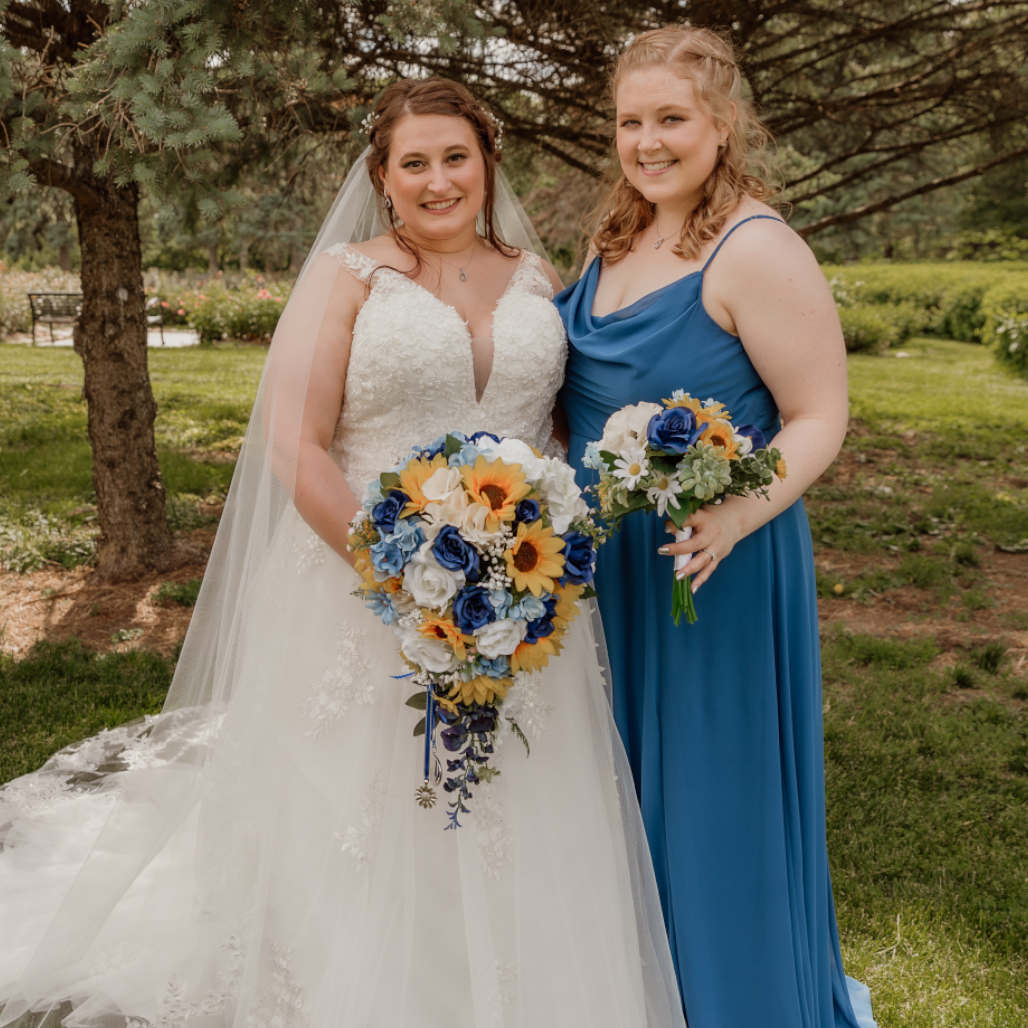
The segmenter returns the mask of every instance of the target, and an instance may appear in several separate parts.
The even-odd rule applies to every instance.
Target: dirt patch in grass
[[[822,633],[836,626],[855,633],[894,638],[933,636],[941,651],[938,661],[941,666],[956,665],[973,649],[991,640],[1003,640],[1007,647],[1008,665],[1015,674],[1028,674],[1028,555],[981,550],[978,567],[963,570],[948,592],[908,585],[885,588],[870,595],[847,595],[849,583],[896,570],[902,559],[894,555],[865,554],[820,547],[815,559],[821,581],[843,588],[842,596],[823,589],[819,602]],[[968,604],[968,598],[981,597],[981,603]]]
[[[76,638],[92,649],[104,652],[144,649],[170,654],[184,637],[193,609],[178,603],[161,603],[157,592],[166,584],[180,585],[202,578],[207,558],[192,559],[171,572],[156,572],[132,582],[113,584],[100,581],[91,568],[51,569],[23,573],[0,572],[0,651],[22,658],[37,641]],[[191,538],[194,552],[206,553],[214,535],[208,531],[196,531]]]

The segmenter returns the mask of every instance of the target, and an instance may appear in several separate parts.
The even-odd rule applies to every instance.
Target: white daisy
[[[612,474],[629,490],[636,489],[641,479],[649,473],[649,467],[646,457],[645,449],[641,447],[637,449],[627,449],[616,457]]]
[[[658,474],[654,479],[652,484],[646,491],[647,499],[652,503],[656,504],[658,513],[662,517],[666,515],[668,506],[678,509],[680,505],[678,501],[678,496],[681,486],[677,479],[672,475]]]

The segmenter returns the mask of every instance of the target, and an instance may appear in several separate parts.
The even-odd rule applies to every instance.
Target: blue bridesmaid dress
[[[735,546],[696,596],[698,624],[674,626],[670,615],[672,559],[656,552],[669,538],[656,514],[633,514],[599,553],[596,582],[613,676],[615,717],[633,768],[689,1028],[867,1028],[874,1025],[867,989],[843,974],[827,858],[819,640],[812,544],[804,508],[800,500]],[[726,239],[749,219],[733,225],[703,267],[604,317],[591,313],[601,260],[554,300],[567,326],[570,350],[562,399],[570,425],[570,459],[584,486],[595,476],[580,464],[586,442],[599,439],[608,415],[626,404],[661,400],[677,388],[725,403],[737,424],[756,424],[771,438],[780,425],[779,412],[738,338],[714,323],[700,301],[704,273]]]

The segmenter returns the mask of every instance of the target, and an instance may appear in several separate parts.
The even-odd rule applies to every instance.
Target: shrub
[[[27,333],[31,331],[31,311],[27,294],[31,292],[76,292],[81,289],[78,274],[51,267],[40,271],[27,271],[7,270],[0,261],[0,337],[16,333]]]
[[[848,307],[841,307],[839,311],[846,348],[848,352],[881,352],[898,342],[902,332],[897,319],[892,316],[889,307],[885,305],[858,304]]]
[[[993,347],[999,360],[1021,375],[1028,378],[1028,289],[1024,284],[1009,280],[996,283],[983,297],[982,308],[984,319],[983,342]]]

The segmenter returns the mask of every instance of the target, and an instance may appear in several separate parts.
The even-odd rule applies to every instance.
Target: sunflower
[[[731,415],[721,402],[713,402],[705,406],[698,400],[687,394],[677,397],[666,398],[662,401],[668,409],[679,407],[689,409],[695,415],[698,425],[704,425],[716,420],[730,420]]]
[[[699,442],[714,446],[722,451],[723,455],[729,459],[735,459],[738,455],[738,450],[731,424],[727,421],[718,419],[709,422],[700,437]]]
[[[510,550],[504,554],[509,573],[517,590],[528,590],[538,597],[545,591],[552,592],[554,588],[554,578],[559,577],[564,569],[563,539],[554,535],[552,528],[543,526],[541,520],[529,523],[522,522],[518,524],[517,533]]]
[[[496,700],[505,698],[508,689],[513,683],[511,678],[495,678],[485,675],[479,675],[469,680],[456,682],[447,694],[447,699],[467,705],[474,703],[481,705],[492,703]]]
[[[556,630],[565,630],[570,623],[578,614],[578,602],[585,589],[584,585],[570,584],[558,590],[556,595],[557,601],[553,619]]]
[[[551,657],[556,655],[559,651],[555,645],[552,635],[540,639],[534,643],[521,642],[510,658],[512,672],[525,671],[537,671],[545,667]]]
[[[780,456],[776,464],[775,472],[778,478],[784,480],[787,473],[785,458]]]
[[[486,526],[491,530],[495,530],[501,522],[510,522],[514,520],[517,503],[531,491],[520,465],[508,464],[499,460],[491,461],[481,454],[472,465],[465,465],[460,468],[466,490],[472,503],[480,504],[490,511]]]
[[[424,510],[429,502],[423,491],[423,485],[438,469],[448,467],[446,458],[440,453],[429,460],[422,458],[413,459],[399,472],[400,484],[399,488],[407,495],[409,501],[401,513],[401,518]]]
[[[469,640],[456,626],[451,619],[428,615],[418,627],[418,632],[428,638],[443,641],[450,645],[458,659],[462,661],[466,659],[466,644]]]

